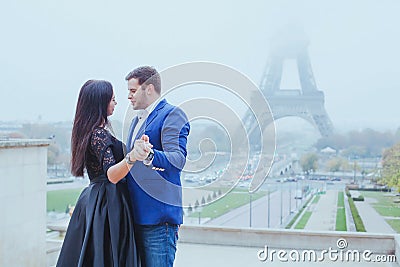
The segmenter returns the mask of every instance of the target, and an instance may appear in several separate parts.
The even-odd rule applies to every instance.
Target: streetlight
[[[291,184],[289,184],[289,215],[292,213],[291,208]]]
[[[354,168],[354,175],[353,182],[355,185],[356,181],[356,171],[357,161],[356,163],[355,158],[353,162]]]
[[[296,180],[296,190],[295,194],[296,202],[296,210],[298,210],[298,198],[297,200],[298,194],[298,180]]]
[[[270,228],[270,193],[271,193],[269,189],[268,191],[268,228]]]
[[[249,225],[250,229],[252,226],[252,194],[253,193],[249,192],[249,199],[250,199],[249,203],[250,207],[249,214]]]
[[[199,209],[198,214],[198,223],[200,226],[201,222],[201,212]]]
[[[282,184],[281,182],[280,191],[281,191],[280,194],[280,224],[282,227],[283,221],[283,189]]]
[[[202,207],[199,206],[197,209],[198,213],[198,223],[200,226],[201,222],[201,215]]]

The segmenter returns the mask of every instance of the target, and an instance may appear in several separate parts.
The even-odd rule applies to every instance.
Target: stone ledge
[[[396,249],[395,235],[385,234],[379,234],[333,231],[308,231],[304,230],[270,229],[213,227],[197,226],[182,226],[179,240],[183,243],[191,243],[217,245],[222,245],[246,247],[262,247],[267,246],[286,249],[309,249],[322,250],[331,247],[335,248],[337,240],[344,239],[347,241],[349,249],[370,250],[376,253],[384,253],[393,254]]]
[[[49,146],[52,142],[51,140],[45,139],[13,139],[3,138],[1,139],[0,140],[0,149],[18,148],[29,147],[34,147]]]

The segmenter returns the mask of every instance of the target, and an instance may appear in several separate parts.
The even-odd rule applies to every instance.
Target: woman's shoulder
[[[94,128],[92,132],[92,135],[105,135],[109,136],[110,135],[108,131],[103,127],[99,126],[98,126]]]
[[[98,126],[93,129],[91,136],[92,143],[100,141],[107,142],[111,141],[111,134],[103,127]]]
[[[92,132],[92,140],[93,138],[95,139],[99,138],[102,139],[106,139],[112,142],[113,143],[117,142],[121,142],[121,140],[120,140],[116,137],[107,129],[103,127],[98,126],[97,128],[96,126]]]

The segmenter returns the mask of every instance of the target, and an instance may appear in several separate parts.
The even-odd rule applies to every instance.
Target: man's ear
[[[153,94],[155,91],[154,85],[153,84],[149,84],[146,89],[148,95]]]

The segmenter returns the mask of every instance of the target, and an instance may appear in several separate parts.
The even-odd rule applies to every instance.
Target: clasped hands
[[[149,137],[146,135],[142,135],[141,139],[139,139],[135,140],[134,145],[134,147],[130,153],[130,158],[134,158],[139,161],[141,161],[145,160],[148,156],[153,146],[149,141]]]

